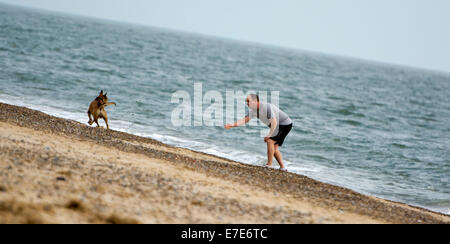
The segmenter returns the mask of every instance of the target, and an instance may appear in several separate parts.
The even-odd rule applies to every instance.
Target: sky
[[[106,19],[185,31],[304,50],[364,59],[442,71],[450,72],[450,0],[270,0],[108,0],[0,0],[0,2]]]

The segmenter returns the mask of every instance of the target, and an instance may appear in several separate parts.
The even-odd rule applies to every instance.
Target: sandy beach
[[[97,128],[69,120],[54,117],[35,110],[0,103],[0,223],[450,223],[450,216],[407,205],[360,194],[348,189],[327,184],[296,174],[235,162],[218,157],[185,149],[173,147],[151,139],[103,128]]]

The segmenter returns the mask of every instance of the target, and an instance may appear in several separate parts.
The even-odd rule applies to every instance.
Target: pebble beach
[[[75,121],[54,117],[32,109],[0,103],[0,223],[182,223],[262,223],[409,223],[450,223],[450,216],[428,210],[357,193],[351,190],[317,181],[301,175],[237,162],[215,156],[167,145],[152,139],[137,136],[118,131],[92,127]]]

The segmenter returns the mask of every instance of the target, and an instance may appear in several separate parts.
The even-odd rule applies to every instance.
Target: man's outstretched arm
[[[235,127],[241,126],[249,122],[250,121],[250,117],[246,116],[246,117],[231,124],[227,124],[223,127],[226,129],[229,129]]]

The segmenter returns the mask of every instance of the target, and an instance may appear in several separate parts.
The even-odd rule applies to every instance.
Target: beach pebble
[[[98,218],[94,211],[86,211],[86,206],[100,202],[96,212],[127,208],[127,214],[137,211],[145,217],[149,213],[150,221],[165,223],[165,220],[194,223],[206,221],[195,216],[197,211],[211,217],[211,221],[224,222],[240,222],[248,217],[262,223],[324,223],[335,222],[346,218],[346,214],[356,213],[369,220],[385,220],[390,223],[440,223],[446,220],[441,216],[435,217],[425,211],[407,208],[391,203],[385,203],[349,190],[317,182],[303,176],[296,176],[289,174],[281,174],[276,170],[267,170],[245,165],[238,165],[199,159],[179,154],[127,144],[126,140],[150,143],[149,139],[112,131],[98,130],[94,128],[82,127],[75,123],[68,123],[61,119],[54,119],[53,123],[47,123],[48,115],[39,115],[39,119],[47,122],[35,126],[36,129],[47,130],[52,127],[51,131],[61,133],[61,129],[68,126],[66,136],[77,143],[81,141],[96,142],[101,146],[105,146],[158,159],[168,159],[184,172],[191,171],[208,176],[208,179],[215,177],[226,180],[230,188],[237,185],[245,190],[247,186],[254,187],[258,193],[255,198],[252,192],[239,191],[236,195],[224,195],[220,192],[209,193],[202,190],[208,190],[211,183],[207,186],[193,178],[184,179],[174,177],[171,171],[167,174],[149,170],[145,167],[132,167],[133,157],[105,155],[98,149],[96,157],[82,155],[78,158],[68,157],[57,150],[65,147],[56,143],[51,146],[36,145],[36,151],[22,150],[16,140],[11,139],[11,144],[19,146],[8,151],[13,157],[0,170],[0,196],[16,194],[22,199],[28,197],[24,186],[28,186],[27,180],[32,180],[29,193],[45,202],[49,199],[65,199],[72,194],[74,200],[65,205],[67,209],[75,210],[86,216],[93,214],[92,218]],[[312,206],[321,207],[325,209],[338,210],[339,217],[330,216],[325,212],[302,212],[294,205],[297,200],[310,202]],[[284,201],[293,205],[268,205],[257,200],[259,194]],[[172,219],[154,219],[154,210],[160,211]],[[68,168],[55,168],[54,166],[68,166],[83,180],[79,181],[72,177]],[[0,113],[0,119],[11,121],[10,117],[18,113]],[[95,162],[100,161],[104,163],[94,167],[90,157]],[[100,197],[105,192],[111,196],[104,200]],[[115,157],[122,160],[118,163],[108,159]],[[32,167],[36,168],[41,176],[34,178],[36,174]],[[75,186],[70,186],[66,184],[70,179]],[[217,190],[216,185],[211,185],[211,189]],[[29,115],[22,120],[31,120]],[[164,146],[156,142],[151,142],[159,146]],[[24,125],[30,127],[30,121]],[[128,201],[136,204],[127,205]],[[5,106],[0,103],[0,109]],[[80,191],[75,189],[90,189]],[[61,208],[55,204],[56,209]],[[53,180],[53,184],[47,180]],[[31,147],[27,144],[22,146]]]

